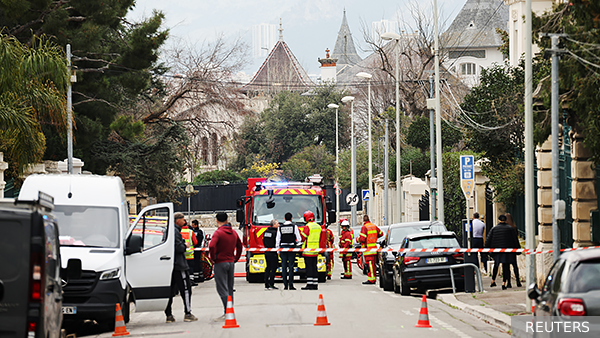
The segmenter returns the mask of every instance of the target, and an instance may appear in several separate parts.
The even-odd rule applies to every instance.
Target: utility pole
[[[383,226],[387,226],[389,223],[389,212],[388,210],[389,206],[388,197],[389,199],[389,194],[388,190],[389,186],[389,179],[388,181],[389,173],[389,127],[389,123],[387,117],[385,121],[385,126],[384,159],[384,219]]]
[[[439,211],[438,213],[439,217],[438,218],[440,222],[444,223],[444,197],[443,178],[442,143],[441,118],[440,93],[439,62],[439,48],[438,25],[438,17],[437,0],[434,0],[434,36],[434,53],[435,75],[435,95],[436,117],[436,141],[438,180],[437,178],[438,200]]]
[[[71,60],[72,56],[71,51],[71,45],[67,43],[66,48],[67,58],[68,72],[69,72],[67,84],[67,95],[68,133],[67,137],[68,137],[67,143],[68,147],[68,174],[73,174],[73,142],[72,109],[72,95],[71,74],[72,70]]]
[[[435,148],[434,115],[435,109],[430,109],[430,173],[430,193],[431,215],[431,221],[437,220],[436,209],[436,198],[435,194],[436,188],[436,180],[435,157]],[[434,98],[433,87],[433,76],[429,75],[430,93],[430,98],[433,99]]]

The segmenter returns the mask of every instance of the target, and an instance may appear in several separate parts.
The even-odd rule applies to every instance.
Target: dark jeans
[[[509,283],[511,282],[511,278],[510,263],[501,263],[502,264],[503,274],[503,282]],[[500,263],[496,262],[495,262],[492,274],[492,280],[495,280],[498,273],[498,270]]]
[[[168,316],[172,316],[172,305],[173,299],[178,289],[182,298],[184,306],[184,310],[185,314],[191,313],[191,298],[192,292],[190,278],[187,270],[173,270],[172,275],[170,296],[164,313]]]
[[[278,256],[276,252],[266,252],[265,254],[266,266],[265,273],[264,277],[265,287],[274,286],[274,281],[275,273],[279,264],[278,263]]]
[[[483,238],[473,238],[472,241],[472,248],[484,248],[484,242]],[[482,266],[483,264],[483,269],[487,271],[487,265],[488,257],[487,253],[478,253],[479,255],[479,259],[481,263]]]
[[[234,271],[235,263],[231,262],[225,262],[221,263],[214,264],[214,277],[217,291],[222,301],[224,309],[224,313],[226,312],[227,304],[227,300],[228,296],[231,296],[233,301],[234,275]]]
[[[281,271],[284,287],[289,287],[293,286],[294,276],[294,270],[296,254],[295,252],[280,252],[281,263],[282,269],[282,273]]]

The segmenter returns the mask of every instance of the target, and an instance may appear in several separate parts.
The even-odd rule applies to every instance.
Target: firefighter
[[[341,223],[342,230],[339,242],[339,249],[352,249],[352,237],[350,229],[350,224],[348,220],[344,219]],[[344,271],[343,275],[340,279],[352,279],[352,262],[351,264],[352,252],[340,252],[340,257],[343,261]]]
[[[363,215],[363,225],[360,233],[358,238],[358,242],[362,244],[366,249],[377,249],[377,238],[382,237],[383,233],[375,224],[371,223],[368,215]],[[377,251],[367,251],[363,253],[365,261],[368,267],[368,280],[361,284],[376,284],[376,263]]]
[[[181,228],[181,234],[184,241],[186,245],[185,257],[188,265],[191,285],[196,287],[198,284],[194,277],[194,249],[198,243],[197,238],[193,230],[189,228],[187,221]]]
[[[334,235],[332,231],[328,228],[328,224],[324,224],[322,227],[322,231],[320,243],[320,248],[334,248]],[[327,272],[327,279],[331,280],[333,265],[334,265],[333,258],[333,252],[325,252]]]
[[[315,218],[313,212],[307,210],[303,215],[306,225],[301,233],[304,243],[303,248],[308,249],[318,249],[320,246],[320,241],[322,229],[318,224],[314,222]],[[305,262],[307,285],[300,289],[305,290],[318,290],[318,277],[317,264],[318,252],[314,251],[303,251],[302,254]]]

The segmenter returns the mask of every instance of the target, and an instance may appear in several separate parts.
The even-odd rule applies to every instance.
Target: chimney
[[[330,54],[329,53],[330,51],[327,47],[326,52],[326,58],[323,59],[319,58],[318,60],[321,64],[321,82],[325,83],[326,82],[332,83],[336,83],[336,65],[337,59],[330,58]]]

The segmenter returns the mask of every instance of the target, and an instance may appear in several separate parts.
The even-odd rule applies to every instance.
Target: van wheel
[[[125,299],[122,303],[121,306],[123,318],[125,323],[127,323],[130,321],[130,317],[132,306],[131,306],[133,302],[132,298],[130,294],[127,294]]]

